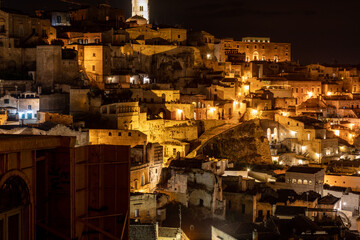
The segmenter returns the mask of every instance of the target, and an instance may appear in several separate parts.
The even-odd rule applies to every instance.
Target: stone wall
[[[142,223],[152,223],[156,221],[156,206],[157,208],[156,194],[135,194],[130,196],[130,219],[137,219]],[[135,212],[137,212],[137,216],[136,217]]]
[[[105,130],[99,129],[90,129],[89,132],[89,140],[90,144],[94,144],[95,145],[100,144],[123,145],[131,145],[129,146],[143,145],[147,140],[147,136],[143,133],[139,131],[135,130],[119,130],[103,129]]]

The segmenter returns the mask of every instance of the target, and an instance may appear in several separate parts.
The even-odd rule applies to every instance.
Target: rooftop
[[[286,216],[290,216],[305,215],[306,207],[290,206],[284,206],[278,205],[280,206],[276,206],[276,208],[275,215]]]
[[[340,199],[341,198],[338,198],[330,194],[327,194],[329,195],[323,197],[318,200],[318,204],[331,205],[333,205],[337,203]]]
[[[324,170],[323,168],[311,167],[306,167],[295,166],[291,167],[286,171],[289,172],[303,173],[310,174],[314,174],[323,170]]]

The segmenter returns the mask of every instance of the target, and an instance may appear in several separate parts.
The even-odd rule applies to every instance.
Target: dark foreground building
[[[130,150],[129,146],[94,145],[75,148],[75,137],[46,136],[0,135],[0,235],[0,239],[20,239],[24,240],[41,239],[128,239],[129,216],[129,170]]]

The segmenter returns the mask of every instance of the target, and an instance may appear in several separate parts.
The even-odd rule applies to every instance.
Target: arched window
[[[303,180],[303,184],[307,185],[308,183],[308,181],[307,180]]]
[[[269,127],[267,130],[267,137],[269,142],[271,142],[271,130]]]
[[[302,180],[300,179],[298,179],[298,184],[302,184]]]

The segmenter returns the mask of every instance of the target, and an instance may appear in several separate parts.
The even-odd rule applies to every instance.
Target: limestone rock
[[[219,135],[211,140],[204,146],[203,150],[203,154],[213,157],[220,158],[226,158],[233,161],[237,162],[256,163],[261,163],[270,164],[272,163],[269,145],[268,141],[264,134],[263,130],[260,125],[260,121],[257,119],[248,121],[229,131]]]

